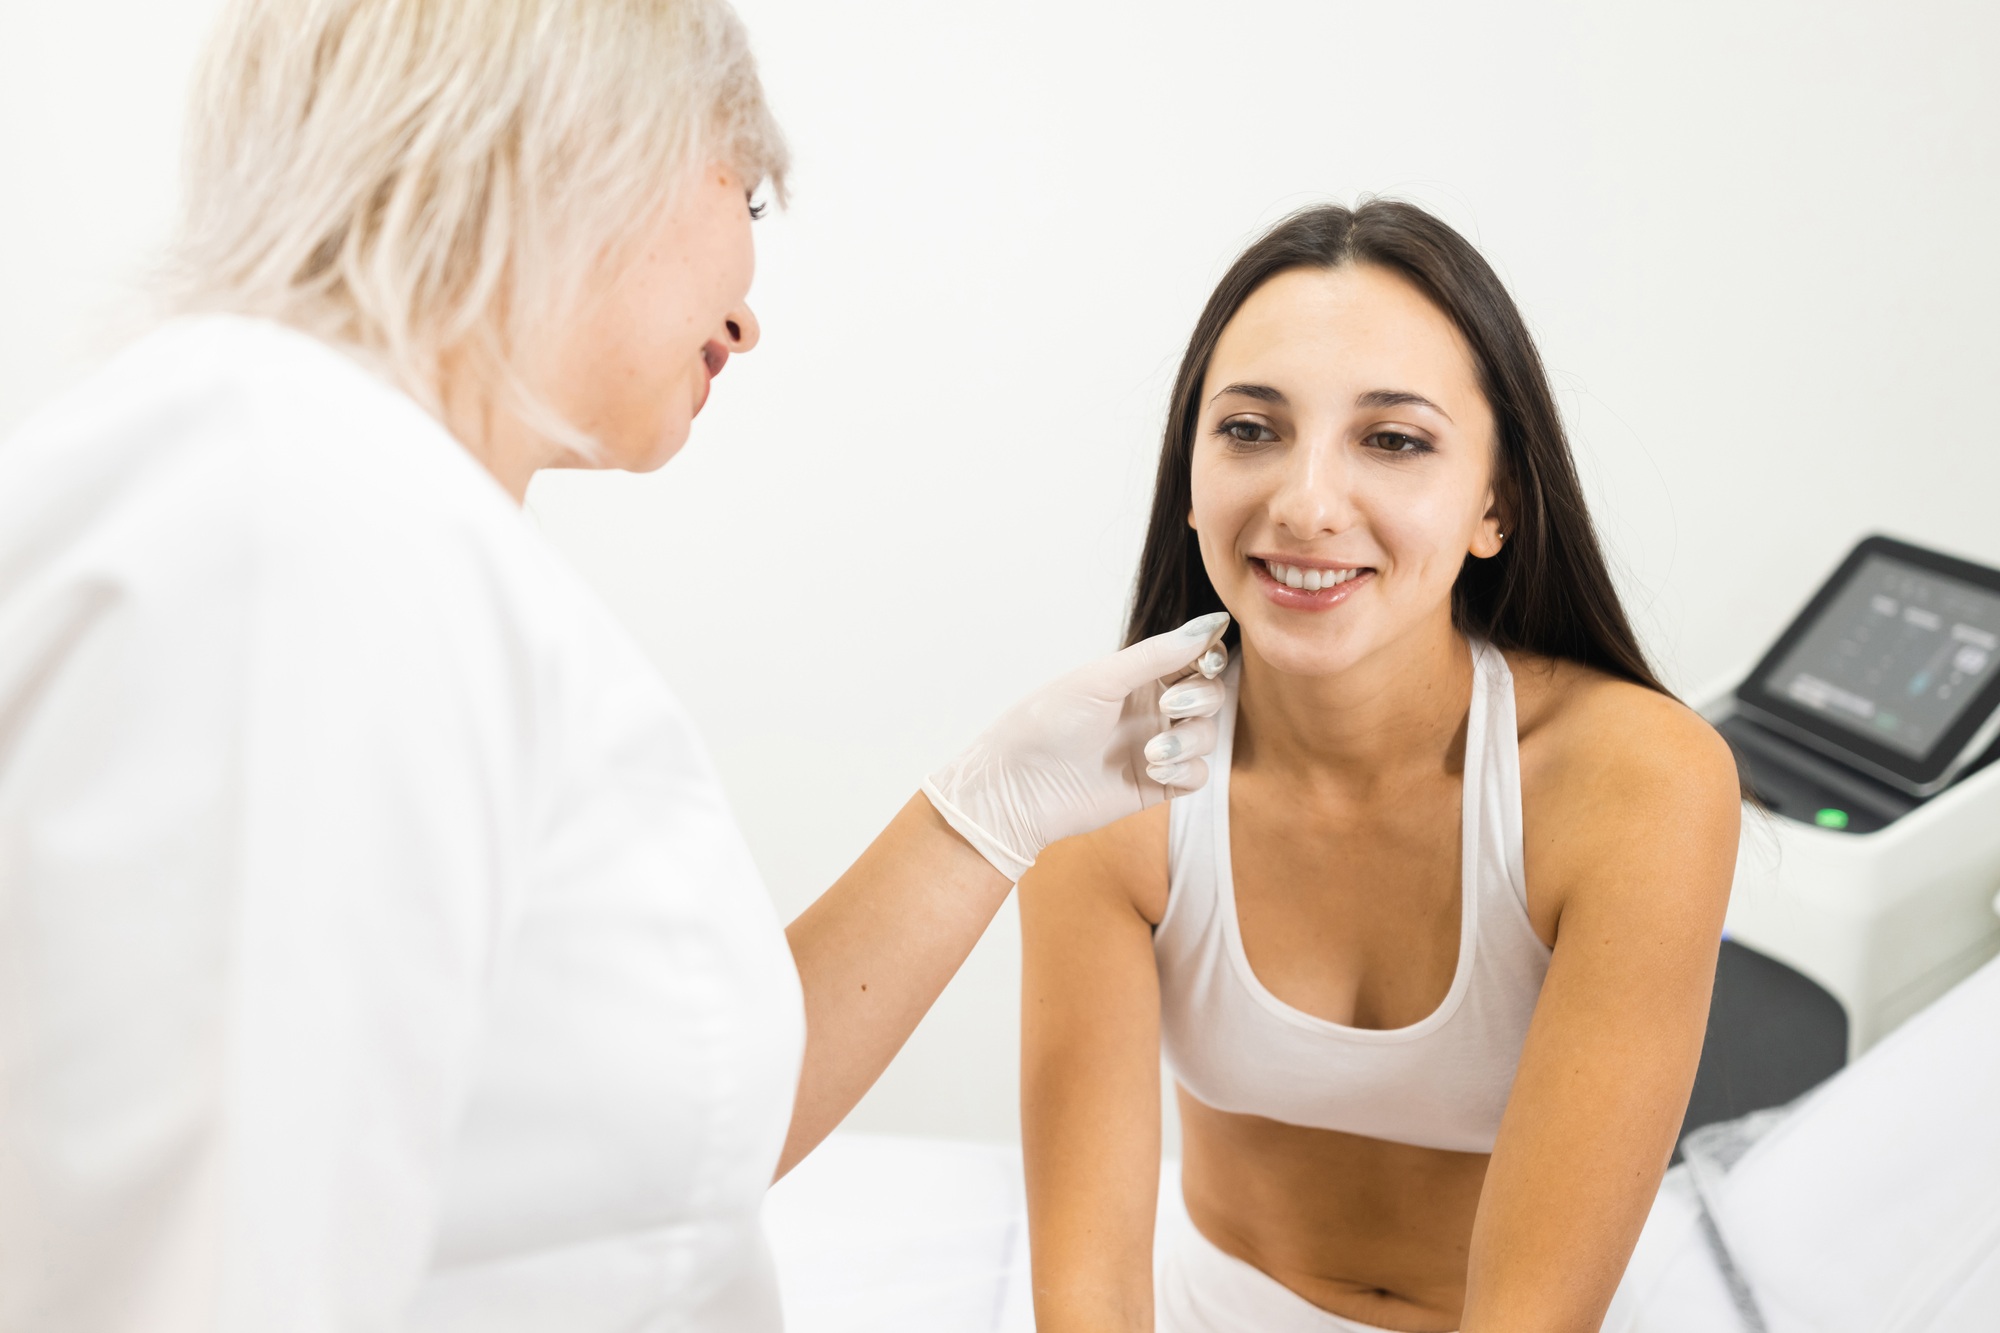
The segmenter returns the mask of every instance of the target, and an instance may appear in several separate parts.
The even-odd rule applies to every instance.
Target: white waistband
[[[1169,1236],[1161,1236],[1165,1253],[1156,1277],[1156,1333],[1391,1333],[1377,1326],[1354,1321],[1316,1306],[1255,1267],[1224,1252],[1203,1236],[1183,1214]]]

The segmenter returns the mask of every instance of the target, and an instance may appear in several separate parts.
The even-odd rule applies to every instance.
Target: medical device
[[[1857,1055],[2000,950],[2000,925],[1992,906],[2000,877],[2000,691],[2000,571],[1878,535],[1860,542],[1748,675],[1704,701],[1702,710],[1730,743],[1749,787],[1768,813],[1747,808],[1727,928],[1731,940],[1797,971],[1829,992],[1846,1014],[1848,1058]]]

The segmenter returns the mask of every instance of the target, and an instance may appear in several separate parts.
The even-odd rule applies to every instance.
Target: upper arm
[[[1159,1002],[1150,926],[1134,899],[1166,876],[1165,806],[1049,848],[1019,886],[1024,943],[1022,1109],[1038,1317],[1043,1328],[1120,1326],[1150,1327],[1152,1229],[1160,1158]]]
[[[1699,1057],[1716,956],[1736,854],[1740,805],[1735,769],[1725,744],[1703,721],[1669,699],[1614,699],[1577,720],[1577,741],[1559,748],[1560,761],[1539,785],[1528,864],[1558,905],[1554,948],[1482,1194],[1469,1275],[1465,1329],[1596,1327],[1619,1280],[1669,1158]]]

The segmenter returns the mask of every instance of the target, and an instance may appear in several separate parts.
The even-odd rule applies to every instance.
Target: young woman
[[[1024,882],[1024,1101],[1038,1327],[1074,1330],[1585,1330],[1599,1326],[1665,1168],[1696,1066],[1738,835],[1739,791],[1727,747],[1653,677],[1608,579],[1540,358],[1494,272],[1460,236],[1415,206],[1383,201],[1294,214],[1240,257],[1200,316],[1175,387],[1129,635],[1136,640],[1202,611],[1227,608],[1238,627],[1206,788],[1051,848]],[[1161,1049],[1178,1079],[1187,1220],[1154,1272]]]

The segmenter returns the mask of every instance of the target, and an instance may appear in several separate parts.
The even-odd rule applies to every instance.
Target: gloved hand
[[[963,753],[925,782],[923,790],[945,820],[1011,880],[1018,880],[1048,843],[1097,828],[1203,784],[1225,691],[1218,678],[1228,659],[1220,641],[1230,617],[1218,611],[1099,660],[1049,684],[1008,711]]]

